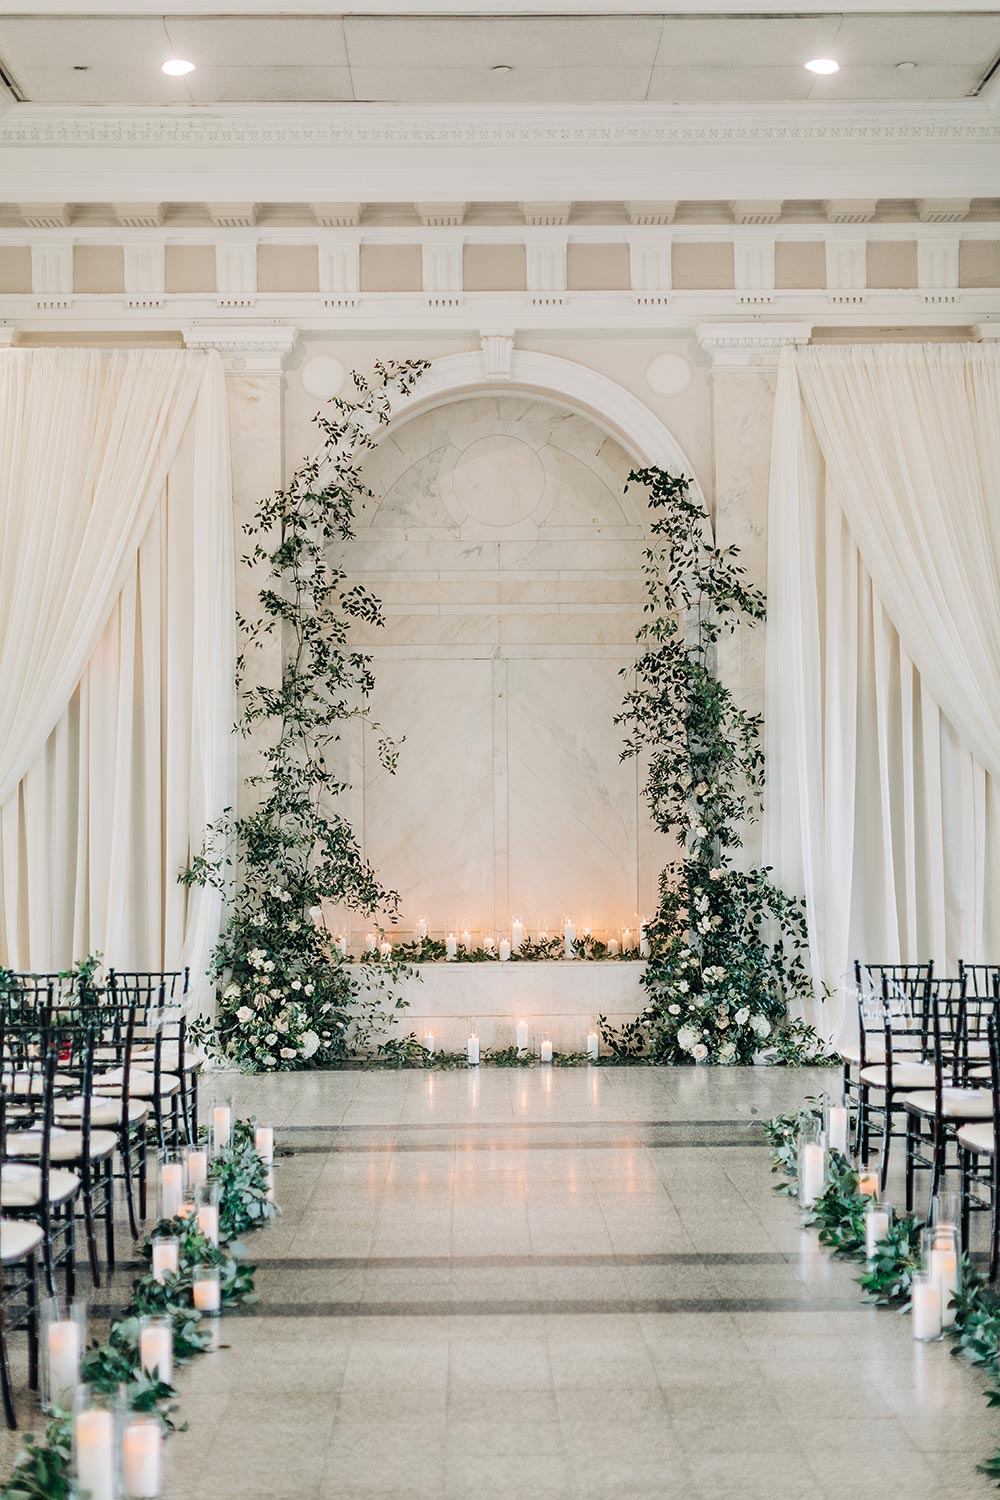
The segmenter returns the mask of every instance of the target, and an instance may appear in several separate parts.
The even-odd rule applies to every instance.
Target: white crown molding
[[[808,344],[812,333],[813,323],[775,324],[751,324],[715,323],[699,325],[695,330],[700,346],[710,357],[714,371],[747,371],[758,374],[771,373],[777,369],[781,351],[784,347]]]
[[[252,325],[230,326],[201,323],[189,325],[182,330],[185,346],[192,349],[213,349],[221,354],[227,374],[241,375],[280,374],[286,358],[293,348],[298,336],[298,330],[295,326]]]

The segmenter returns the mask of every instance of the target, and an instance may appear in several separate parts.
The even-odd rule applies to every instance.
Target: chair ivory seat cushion
[[[19,1261],[35,1251],[44,1239],[44,1230],[33,1221],[0,1219],[0,1259],[4,1263]]]
[[[41,1073],[31,1073],[21,1070],[4,1069],[2,1076],[2,1084],[5,1089],[16,1096],[40,1097],[43,1093],[45,1088],[45,1079]],[[53,1080],[55,1089],[65,1089],[74,1087],[78,1082],[74,1077],[61,1073],[56,1073]]]
[[[991,1090],[971,1090],[956,1088],[945,1088],[942,1092],[942,1114],[947,1119],[992,1119],[993,1107]],[[935,1115],[935,1095],[933,1091],[922,1091],[906,1095],[905,1104],[927,1115]]]
[[[178,1043],[168,1043],[163,1044],[161,1051],[161,1067],[164,1072],[178,1073],[180,1060]],[[186,1045],[184,1052],[184,1069],[186,1073],[202,1069],[206,1060],[205,1055],[191,1045]],[[138,1047],[133,1050],[133,1062],[153,1064],[155,1058],[155,1049],[151,1047]]]
[[[935,1080],[935,1069],[932,1064],[905,1062],[894,1060],[892,1068],[892,1083],[894,1089],[907,1088],[933,1087]],[[885,1089],[887,1071],[886,1066],[865,1067],[859,1075],[862,1083],[878,1089]]]
[[[76,1162],[82,1157],[84,1146],[83,1133],[79,1131],[59,1131],[53,1130],[50,1143],[50,1156],[52,1161]],[[27,1131],[7,1134],[7,1151],[12,1157],[39,1156],[42,1145],[42,1134],[38,1131]],[[114,1131],[92,1129],[90,1135],[90,1154],[92,1159],[100,1159],[113,1153],[117,1146],[117,1135]]]
[[[987,1153],[992,1154],[994,1150],[994,1135],[992,1122],[967,1125],[960,1128],[958,1132],[958,1139],[959,1145],[978,1153]]]
[[[98,1096],[91,1100],[91,1127],[117,1127],[121,1119],[121,1105],[114,1098]],[[82,1118],[85,1102],[81,1095],[72,1099],[55,1101],[55,1117],[62,1121],[78,1120]],[[148,1116],[149,1106],[141,1100],[129,1099],[129,1123],[139,1123]]]
[[[846,1062],[856,1065],[860,1065],[861,1059],[860,1041],[856,1040],[839,1043],[837,1048],[839,1056]],[[872,1038],[868,1038],[866,1042],[866,1064],[877,1064],[883,1062],[885,1057],[885,1048],[884,1041]]]
[[[155,1093],[155,1076],[153,1072],[137,1069],[132,1067],[129,1078],[129,1096],[140,1098],[153,1098]],[[123,1070],[119,1068],[98,1076],[94,1079],[94,1092],[103,1095],[120,1093],[124,1081]],[[181,1080],[175,1075],[161,1072],[160,1083],[160,1096],[167,1096],[177,1093],[181,1087]]]
[[[6,1163],[0,1171],[0,1207],[6,1209],[33,1208],[39,1203],[41,1195],[41,1172],[39,1168],[20,1163]],[[74,1173],[64,1169],[52,1169],[49,1175],[49,1199],[51,1204],[58,1205],[77,1193],[81,1186],[80,1178]]]

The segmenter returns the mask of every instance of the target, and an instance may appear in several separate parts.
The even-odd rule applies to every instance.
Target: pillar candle
[[[597,1061],[599,1054],[599,1035],[592,1031],[587,1034],[586,1049],[588,1058],[593,1061]]]
[[[165,1326],[151,1325],[141,1329],[140,1338],[140,1363],[143,1370],[168,1385],[172,1385],[173,1367],[173,1343],[172,1328]]]
[[[365,952],[370,954],[376,952],[377,944],[376,935],[371,932],[367,932],[365,938]]]
[[[542,1041],[540,1047],[540,1061],[543,1063],[551,1063],[553,1059],[553,1045],[550,1039],[546,1037]]]
[[[495,949],[495,941],[492,934],[487,934],[484,939],[484,948],[486,952],[492,955]]]
[[[322,924],[323,918],[322,908],[319,906],[313,906],[309,908],[309,916],[315,927],[319,927]]]
[[[618,939],[614,938],[610,938],[608,944],[608,956],[612,958],[617,957],[619,954],[620,947]]]
[[[200,1232],[212,1245],[217,1247],[219,1242],[219,1213],[218,1206],[213,1203],[204,1203],[197,1209],[197,1226]]]
[[[339,934],[336,939],[336,947],[342,959],[347,957],[347,939],[345,934]]]
[[[177,1239],[167,1238],[152,1240],[152,1273],[155,1280],[161,1284],[165,1282],[167,1275],[177,1275],[179,1268],[179,1247]]]
[[[512,919],[512,932],[511,943],[513,951],[519,951],[523,943],[524,935],[524,928],[522,919],[519,916]]]
[[[847,1155],[848,1111],[844,1106],[830,1106],[828,1113],[828,1138],[830,1149],[838,1152],[842,1155]]]
[[[150,1420],[131,1422],[126,1426],[123,1438],[123,1477],[125,1493],[132,1500],[154,1500],[161,1495],[162,1479],[162,1435],[159,1420]]]
[[[631,929],[627,927],[622,931],[622,949],[627,950],[632,947],[632,938]]]
[[[447,932],[445,944],[446,952],[446,959],[453,960],[457,957],[457,940],[454,932]]]
[[[468,1037],[467,1048],[468,1061],[470,1065],[478,1065],[480,1061],[480,1044],[478,1035],[475,1033],[470,1033]]]
[[[471,949],[472,945],[471,940],[471,932],[468,930],[464,930],[462,934],[462,944],[467,951]]]
[[[379,944],[379,954],[383,959],[387,959],[391,958],[393,947],[392,942],[386,939]]]
[[[417,919],[417,927],[416,931],[418,940],[422,941],[427,938],[428,930],[426,917],[422,916]]]
[[[101,1409],[87,1409],[78,1413],[75,1420],[75,1441],[78,1488],[88,1494],[89,1500],[115,1500],[115,1462],[114,1421],[112,1412]]]
[[[930,1277],[938,1286],[941,1296],[941,1319],[943,1328],[954,1326],[957,1311],[949,1305],[952,1296],[959,1288],[959,1273],[958,1258],[954,1250],[950,1245],[933,1248],[930,1255],[929,1271]]]
[[[515,1039],[517,1048],[519,1052],[523,1052],[528,1048],[529,1042],[529,1028],[527,1022],[522,1019],[517,1022],[515,1030]]]
[[[65,1409],[67,1403],[59,1398],[72,1391],[79,1382],[79,1371],[81,1347],[80,1328],[75,1321],[67,1319],[49,1323],[47,1342],[49,1385],[49,1396],[53,1403]]]
[[[572,918],[567,918],[565,922],[564,929],[565,956],[568,958],[573,958],[575,950],[576,929]]]
[[[799,1188],[799,1205],[808,1209],[822,1193],[825,1173],[825,1155],[823,1146],[814,1142],[808,1142],[802,1146]]]
[[[874,1259],[877,1243],[886,1237],[889,1231],[890,1221],[888,1210],[873,1207],[865,1214],[865,1234],[866,1258],[870,1261]]]
[[[858,1174],[858,1191],[859,1195],[877,1199],[879,1194],[877,1173],[862,1168]]]
[[[189,1190],[207,1183],[208,1168],[208,1154],[206,1150],[200,1149],[192,1149],[187,1152],[187,1181]]]
[[[216,1150],[231,1145],[232,1123],[232,1108],[228,1105],[217,1105],[212,1108],[211,1114],[212,1136],[213,1145]]]
[[[166,1162],[161,1169],[161,1185],[162,1211],[164,1219],[172,1219],[179,1213],[183,1199],[184,1169],[180,1162]]]
[[[640,918],[639,935],[639,949],[640,957],[648,959],[650,951],[646,928],[646,917]]]
[[[501,938],[498,947],[498,957],[501,962],[505,962],[510,959],[512,950],[510,941],[506,936]]]
[[[913,1337],[919,1340],[932,1340],[940,1337],[942,1329],[941,1291],[938,1282],[915,1279],[911,1289],[911,1310]]]
[[[254,1145],[257,1155],[265,1165],[269,1165],[273,1160],[274,1148],[274,1133],[273,1126],[264,1124],[255,1126],[254,1139]]]
[[[195,1309],[201,1312],[210,1314],[219,1313],[221,1298],[220,1286],[218,1280],[213,1278],[195,1281],[192,1288],[193,1302]]]
[[[433,1032],[426,1032],[424,1040],[424,1044],[429,1056],[434,1057],[436,1048],[435,1045],[435,1037]]]

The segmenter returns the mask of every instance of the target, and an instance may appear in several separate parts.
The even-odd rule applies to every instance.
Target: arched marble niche
[[[389,734],[406,737],[394,777],[381,770],[371,737],[354,742],[353,813],[367,856],[402,897],[405,933],[425,914],[433,931],[446,925],[478,931],[504,928],[516,912],[529,924],[555,926],[568,913],[597,929],[622,926],[654,904],[656,872],[663,862],[640,802],[637,763],[620,761],[621,731],[612,723],[628,684],[619,671],[633,662],[642,601],[641,556],[648,521],[642,491],[623,492],[631,461],[620,445],[589,419],[533,398],[505,395],[464,398],[415,417],[386,436],[367,464],[366,477],[376,497],[359,518],[357,538],[344,552],[349,574],[383,599],[386,629],[356,635],[376,661],[375,717]]]

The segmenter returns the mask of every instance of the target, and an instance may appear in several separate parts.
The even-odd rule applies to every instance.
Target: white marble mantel
[[[445,962],[419,965],[395,989],[409,1004],[396,1014],[391,1033],[399,1037],[413,1031],[419,1040],[432,1030],[438,1049],[459,1050],[465,1047],[470,1021],[477,1027],[482,1048],[513,1044],[515,1023],[522,1018],[528,1022],[535,1047],[544,1033],[559,1052],[584,1051],[587,1032],[596,1028],[597,1016],[603,1013],[614,1026],[634,1019],[646,1005],[641,979],[646,964],[640,960],[486,963]]]

